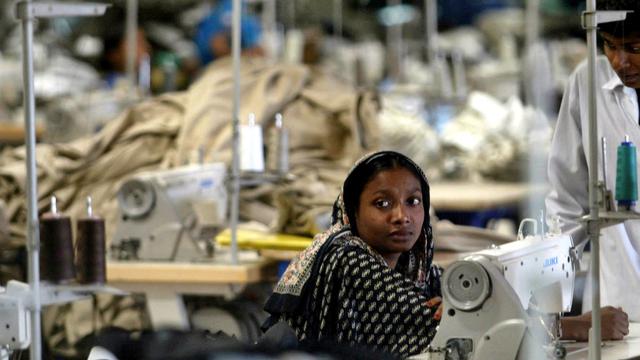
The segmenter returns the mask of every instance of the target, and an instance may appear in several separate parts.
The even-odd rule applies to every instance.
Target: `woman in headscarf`
[[[345,180],[342,193],[334,204],[332,226],[329,230],[316,236],[310,246],[291,262],[265,305],[265,310],[271,314],[266,324],[267,328],[280,321],[285,321],[294,330],[299,341],[309,343],[337,344],[364,348],[404,357],[424,352],[435,334],[440,314],[440,269],[432,264],[434,246],[429,218],[429,185],[423,172],[411,159],[397,152],[383,151],[365,157],[356,164]]]

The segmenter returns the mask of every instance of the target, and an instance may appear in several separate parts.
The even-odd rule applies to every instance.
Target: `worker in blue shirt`
[[[232,0],[220,0],[215,8],[198,24],[196,32],[195,41],[198,49],[200,60],[203,65],[222,57],[229,55],[231,51],[232,13]],[[255,17],[246,14],[246,7],[243,5],[243,12],[241,20],[241,46],[244,54],[253,55],[262,55],[262,51],[259,44],[261,33],[261,28],[259,23]]]

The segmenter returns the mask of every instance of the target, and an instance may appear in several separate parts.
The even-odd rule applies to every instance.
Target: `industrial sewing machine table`
[[[608,341],[604,342],[601,351],[602,359],[611,360],[640,360],[640,323],[630,323],[630,333],[622,341]],[[566,342],[565,346],[567,350],[567,355],[565,360],[588,360],[588,342]],[[430,360],[429,354],[420,354],[409,358],[415,360]]]
[[[640,359],[640,323],[630,323],[629,331],[631,332],[621,341],[608,341],[604,342],[601,351],[601,358],[608,360],[636,360]],[[565,345],[568,351],[566,360],[588,360],[588,343],[584,342],[585,343],[568,343]]]
[[[152,325],[155,329],[166,328],[188,329],[190,324],[181,295],[196,294],[222,296],[228,299],[235,297],[248,285],[274,279],[276,275],[276,261],[256,257],[248,258],[240,256],[239,264],[235,265],[225,262],[192,263],[180,262],[108,262],[107,267],[107,277],[109,285],[133,293],[142,293],[146,295],[148,309]]]

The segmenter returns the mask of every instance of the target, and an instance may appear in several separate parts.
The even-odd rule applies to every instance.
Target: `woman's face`
[[[402,166],[394,169],[379,171],[365,186],[361,194],[356,214],[356,224],[359,236],[373,248],[380,253],[391,267],[395,267],[398,258],[402,253],[411,250],[421,233],[425,215],[420,181],[412,172]]]

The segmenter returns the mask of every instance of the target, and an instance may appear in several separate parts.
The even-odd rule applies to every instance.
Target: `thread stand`
[[[40,282],[39,262],[40,250],[40,241],[38,211],[37,175],[36,168],[35,113],[34,75],[33,54],[33,22],[39,18],[51,18],[63,16],[99,16],[104,14],[108,5],[92,3],[57,3],[53,2],[41,3],[26,0],[16,3],[16,17],[22,26],[23,101],[24,110],[26,154],[27,224],[28,274],[29,283],[27,291],[23,288],[19,288],[18,297],[29,297],[31,301],[25,306],[21,308],[30,313],[19,314],[23,320],[30,314],[30,325],[31,339],[27,339],[19,346],[27,346],[31,343],[30,360],[42,360],[41,329],[41,301]],[[20,306],[21,300],[10,295],[11,286],[2,296],[3,300]]]
[[[604,198],[598,195],[603,193],[602,187],[599,181],[597,168],[598,160],[598,152],[597,147],[598,141],[597,118],[596,84],[597,80],[596,69],[597,45],[596,41],[598,25],[602,23],[621,21],[626,18],[627,11],[596,11],[596,0],[586,0],[586,11],[582,13],[582,27],[586,31],[588,52],[587,56],[588,96],[587,102],[588,108],[588,163],[594,165],[589,167],[589,215],[581,218],[586,224],[588,238],[591,244],[591,263],[589,276],[592,282],[592,321],[589,339],[589,359],[594,360],[601,360],[601,344],[602,338],[601,334],[600,283],[600,249],[599,236],[601,228],[618,223],[626,219],[636,218],[634,214],[619,213],[615,216],[610,212],[600,213],[601,202]]]
[[[246,147],[240,146],[239,151],[241,152],[253,149],[248,147],[260,147],[260,151],[250,156],[255,164],[248,161],[243,165],[241,160],[241,166],[239,179],[241,187],[250,186],[255,186],[267,183],[276,183],[289,180],[293,180],[295,177],[289,173],[289,156],[288,131],[284,126],[282,114],[276,113],[274,119],[272,126],[266,127],[267,137],[263,136],[261,131],[257,134],[244,134],[247,135],[254,135],[255,139],[251,139],[243,142]],[[255,113],[249,114],[249,124],[252,126],[260,126],[255,123]],[[266,146],[267,150],[266,154],[262,152],[263,142]],[[241,139],[243,134],[241,130]]]

